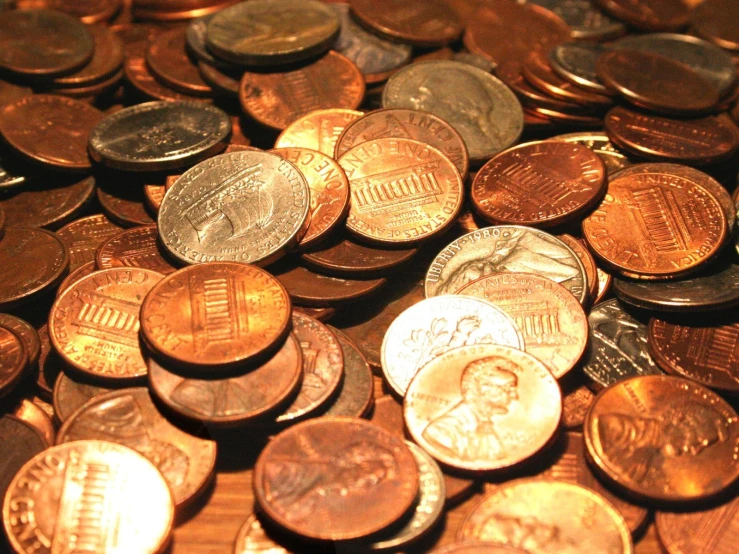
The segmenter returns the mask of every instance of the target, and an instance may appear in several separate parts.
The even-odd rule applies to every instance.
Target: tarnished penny
[[[467,178],[469,166],[468,152],[463,139],[451,125],[436,115],[416,110],[400,108],[392,108],[373,111],[350,123],[341,134],[336,144],[335,153],[337,159],[354,146],[378,138],[403,138],[416,140],[434,146],[445,154],[456,166],[463,180]]]
[[[266,264],[282,256],[285,250],[296,243],[306,221],[310,207],[309,188],[305,177],[289,162],[274,154],[256,151],[243,151],[220,155],[200,163],[183,174],[167,192],[158,213],[158,223],[161,240],[168,252],[181,262],[190,264],[211,261],[228,261]]]
[[[661,545],[668,554],[731,554],[736,546],[734,538],[739,526],[739,499],[735,498],[718,506],[698,511],[680,512],[657,511],[655,515],[655,527]]]
[[[202,79],[197,66],[190,60],[185,49],[185,28],[180,28],[161,33],[147,46],[146,61],[154,76],[173,89],[188,95],[210,97],[213,93],[211,87]]]
[[[96,196],[104,214],[113,222],[124,227],[129,227],[143,225],[152,225],[154,220],[146,208],[143,191],[140,187],[126,188],[112,185],[97,186]]]
[[[425,293],[427,297],[454,293],[468,283],[492,273],[508,272],[521,273],[534,273],[548,278],[563,285],[583,304],[588,299],[587,279],[583,265],[574,252],[559,239],[543,231],[527,227],[507,225],[480,229],[469,233],[447,245],[436,257],[430,265],[425,278]]]
[[[104,387],[79,380],[76,376],[70,376],[63,372],[58,377],[54,384],[52,399],[55,417],[60,423],[64,423],[69,417],[90,400],[95,397],[111,392],[112,387]]]
[[[489,275],[468,283],[456,292],[461,295],[467,295],[486,300],[500,309],[514,320],[523,337],[522,349],[540,360],[556,378],[560,378],[573,369],[583,355],[588,341],[588,321],[581,304],[567,289],[548,278],[533,274],[517,273],[500,273]]]
[[[146,43],[142,41],[134,44],[130,46],[125,58],[124,67],[124,74],[127,81],[138,94],[138,96],[150,100],[156,100],[173,102],[186,101],[198,101],[205,102],[210,100],[205,98],[201,98],[180,93],[160,83],[152,74],[147,65],[145,53],[146,47]]]
[[[105,440],[129,447],[143,455],[160,470],[171,490],[176,508],[180,508],[194,500],[204,489],[213,476],[216,459],[216,443],[185,432],[168,421],[158,410],[153,402],[147,389],[138,387],[124,389],[95,397],[70,416],[59,431],[56,443],[60,444],[81,440]]]
[[[91,61],[74,73],[54,79],[51,86],[66,95],[66,90],[92,86],[100,83],[119,71],[124,61],[124,45],[122,40],[110,29],[101,25],[91,25],[87,28],[92,35],[94,42],[94,53]]]
[[[17,552],[52,552],[52,545],[68,544],[71,536],[79,537],[77,544],[94,544],[99,551],[120,551],[156,554],[163,551],[173,524],[174,510],[172,495],[164,478],[154,465],[143,456],[130,448],[105,441],[85,440],[56,446],[38,454],[23,466],[10,484],[3,505],[3,521],[6,534]],[[142,509],[141,498],[146,498],[146,509]]]
[[[367,240],[391,245],[401,245],[417,243],[442,233],[452,225],[461,208],[463,197],[463,183],[459,173],[449,158],[432,146],[411,139],[381,138],[359,144],[346,152],[337,160],[349,179],[352,198],[347,221],[347,229],[354,234]]]
[[[281,526],[304,537],[321,540],[343,540],[363,537],[377,533],[396,522],[412,508],[418,492],[419,472],[411,452],[401,439],[368,422],[353,418],[322,418],[298,424],[279,434],[264,448],[257,461],[254,472],[254,488],[256,498],[264,513]]]
[[[587,286],[589,293],[590,305],[593,304],[598,294],[599,285],[597,272],[598,270],[596,263],[592,255],[581,241],[568,234],[561,234],[557,237],[573,250],[583,265],[586,276]]]
[[[75,17],[87,25],[103,22],[112,19],[121,8],[122,0],[89,0],[81,2],[74,0],[18,0],[15,2],[17,9],[33,9],[40,6],[51,8]]]
[[[626,0],[594,0],[594,3],[610,15],[643,31],[676,31],[688,24],[691,13],[687,2],[680,0],[667,1],[663,0],[643,0],[637,3]]]
[[[262,124],[275,129],[282,130],[302,116],[319,109],[338,108],[356,110],[362,102],[365,91],[364,79],[361,72],[354,63],[335,51],[330,51],[319,59],[296,69],[288,69],[267,73],[245,72],[241,81],[239,95],[241,105],[246,113]]]
[[[114,267],[127,267],[149,269],[165,275],[172,273],[177,270],[160,252],[157,240],[158,235],[156,225],[133,227],[108,239],[98,248],[95,258],[98,269],[108,269]]]
[[[123,228],[112,222],[105,215],[97,214],[75,220],[61,228],[57,231],[57,235],[69,250],[69,265],[71,272],[90,262],[94,262],[96,250],[107,239],[121,232]]]
[[[737,5],[731,0],[706,0],[694,9],[692,20],[693,28],[698,35],[719,46],[735,52],[739,50],[739,34],[734,23],[738,14]]]
[[[334,156],[336,142],[347,125],[364,115],[364,112],[342,108],[330,108],[311,111],[289,124],[276,139],[275,148],[300,147],[319,151],[329,156]]]
[[[87,103],[55,95],[41,94],[27,97],[15,103],[4,106],[0,112],[0,132],[7,143],[23,157],[56,170],[77,172],[89,170],[91,165],[87,152],[88,136],[99,121],[103,119],[103,113]]]
[[[72,368],[91,378],[110,383],[127,383],[141,380],[146,374],[146,368],[139,342],[139,312],[145,296],[163,276],[151,270],[131,268],[113,268],[94,273],[74,283],[56,299],[49,316],[49,335],[55,349]]]
[[[12,415],[3,415],[0,419],[0,436],[4,448],[3,465],[0,475],[0,495],[4,498],[11,482],[22,466],[35,456],[49,447],[51,443],[46,440],[33,426]]]
[[[603,554],[630,554],[634,552],[630,533],[623,518],[603,496],[580,485],[552,480],[532,478],[516,480],[504,484],[484,497],[463,522],[458,533],[459,538],[490,541],[543,554],[557,554],[564,551],[584,554],[596,552]],[[583,529],[593,529],[593,532],[583,532]]]
[[[0,397],[5,396],[11,392],[16,386],[20,380],[28,366],[28,351],[24,341],[20,336],[10,329],[0,325]]]
[[[56,234],[42,229],[20,228],[7,228],[0,243],[0,309],[7,310],[34,300],[60,282],[69,268],[70,260],[68,248]]]
[[[726,217],[718,200],[693,175],[679,175],[656,169],[652,172],[616,177],[609,182],[607,195],[598,208],[582,222],[583,234],[594,254],[610,267],[619,271],[660,278],[674,277],[693,271],[717,252],[726,237],[728,227]]]
[[[56,430],[51,418],[41,406],[41,402],[37,397],[32,401],[24,397],[16,406],[12,413],[12,415],[31,426],[42,436],[44,441],[50,446],[55,443]],[[0,495],[3,491],[0,487]]]
[[[0,326],[10,330],[15,334],[23,341],[28,359],[28,363],[29,367],[35,368],[39,360],[41,349],[41,344],[38,332],[29,323],[22,319],[13,315],[0,313]]]
[[[502,308],[476,298],[467,298],[455,295],[445,295],[424,300],[408,308],[398,316],[385,333],[381,351],[383,373],[387,382],[399,397],[404,397],[412,379],[427,363],[455,348],[479,344],[497,344],[519,349],[524,347],[523,331]]]
[[[620,489],[639,499],[662,503],[688,503],[714,496],[729,487],[739,476],[739,466],[734,462],[739,431],[739,417],[727,402],[708,389],[689,380],[667,376],[641,376],[626,380],[607,389],[598,396],[591,407],[584,426],[584,435],[589,456],[598,471]]]
[[[605,163],[587,147],[576,144],[553,140],[522,144],[497,155],[483,166],[475,176],[471,191],[473,205],[480,216],[493,223],[530,225],[545,227],[558,225],[577,217],[602,199],[606,192],[607,184]]]
[[[227,428],[241,425],[270,415],[283,408],[295,395],[300,388],[303,371],[303,357],[300,345],[294,334],[290,333],[276,354],[257,368],[250,368],[245,374],[219,379],[199,379],[183,377],[162,366],[153,358],[149,358],[149,385],[152,392],[162,403],[175,413],[190,420],[203,422],[210,426]]]
[[[344,362],[343,377],[336,394],[336,398],[323,415],[332,416],[363,417],[372,409],[374,398],[374,382],[372,373],[368,362],[358,348],[349,337],[334,327],[328,326],[329,329],[337,339],[341,347]]]
[[[505,469],[518,464],[536,454],[550,441],[558,427],[562,409],[561,394],[555,379],[541,362],[529,354],[509,347],[489,344],[455,348],[433,359],[420,370],[410,383],[404,400],[404,415],[407,428],[415,442],[444,465],[467,471],[488,471]]]

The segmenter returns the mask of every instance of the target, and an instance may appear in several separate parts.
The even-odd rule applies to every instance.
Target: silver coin
[[[551,140],[559,140],[576,143],[587,147],[593,151],[599,156],[606,166],[609,178],[615,172],[631,165],[629,158],[613,145],[609,138],[605,133],[595,132],[578,132],[554,136]]]
[[[528,0],[528,2],[548,9],[563,19],[572,29],[572,35],[574,39],[604,40],[616,37],[626,33],[626,28],[624,24],[610,17],[593,5],[592,0]]]
[[[412,378],[428,362],[454,348],[478,344],[493,344],[509,346],[520,350],[524,349],[524,340],[520,330],[512,318],[495,305],[482,299],[450,294],[426,299],[406,309],[392,323],[385,334],[381,349],[381,360],[383,373],[389,385],[399,396],[404,397]]]
[[[217,107],[197,102],[178,102],[156,101],[141,104],[121,110],[104,118],[92,131],[89,138],[89,151],[93,159],[108,167],[130,171],[156,171],[180,168],[195,163],[224,149],[231,132],[231,119],[225,112]]]
[[[483,228],[469,233],[452,242],[439,253],[429,267],[425,279],[425,294],[427,298],[447,294],[452,294],[471,281],[495,272],[534,273],[550,279],[563,285],[583,304],[588,301],[585,269],[574,251],[558,238],[544,231],[524,226],[506,225]]]
[[[590,329],[590,341],[582,361],[584,373],[599,387],[607,387],[630,377],[645,375],[662,375],[663,373],[654,362],[648,351],[647,338],[647,327],[634,318],[624,310],[618,300],[610,300],[596,305],[591,311],[588,317]]]
[[[453,61],[429,61],[411,64],[395,73],[386,84],[382,97],[382,105],[386,108],[408,108],[429,112],[445,120],[455,128],[465,141],[471,161],[481,162],[514,144],[523,132],[523,110],[517,98],[505,84],[489,73],[465,63]]]
[[[611,94],[610,90],[601,83],[596,74],[596,65],[598,57],[609,50],[600,44],[582,43],[566,43],[554,47],[549,54],[549,61],[552,69],[562,78],[585,89],[602,94]]]
[[[729,54],[717,46],[699,38],[687,35],[674,33],[653,33],[651,34],[630,35],[616,41],[610,45],[613,49],[633,49],[661,55],[682,63],[690,67],[705,79],[714,85],[722,97],[731,91],[736,80],[737,72],[736,66]]]
[[[159,234],[167,251],[181,262],[192,264],[213,261],[230,261],[258,264],[267,264],[281,256],[285,250],[297,242],[299,234],[307,218],[309,207],[309,188],[305,177],[289,162],[274,154],[256,151],[244,151],[219,155],[197,164],[178,179],[164,197],[158,215]]]

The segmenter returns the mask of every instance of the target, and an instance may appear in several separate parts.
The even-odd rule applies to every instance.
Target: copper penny
[[[78,536],[78,545],[93,544],[107,550],[155,554],[162,552],[171,532],[174,516],[172,495],[164,478],[154,465],[143,456],[130,448],[105,441],[85,440],[56,446],[36,455],[21,468],[9,486],[3,505],[3,521],[6,534],[16,552],[52,551],[51,546],[43,545],[68,544],[70,536]],[[146,510],[141,507],[141,498],[146,498]]]
[[[690,379],[710,388],[726,394],[735,395],[739,394],[739,352],[736,347],[739,340],[739,323],[732,320],[727,322],[719,320],[708,324],[688,322],[688,324],[675,323],[657,318],[651,318],[648,328],[648,343],[650,352],[657,364],[667,373]]]
[[[445,154],[456,166],[463,180],[468,176],[469,158],[466,146],[460,134],[446,121],[431,113],[402,108],[390,108],[373,111],[350,123],[341,134],[337,142],[334,155],[338,159],[351,148],[361,143],[380,138],[402,138],[415,140],[434,146]]]
[[[88,136],[93,128],[103,117],[103,113],[86,103],[60,96],[41,94],[27,97],[15,103],[4,106],[0,112],[0,132],[11,148],[27,159],[56,170],[77,172],[89,170],[92,166],[87,153]]]
[[[78,219],[66,225],[58,230],[57,234],[69,250],[70,264],[70,270],[73,271],[80,268],[84,265],[94,261],[96,251],[107,239],[121,232],[123,228],[110,221],[107,217],[101,214],[97,214]]]
[[[0,309],[7,310],[37,299],[61,281],[69,267],[69,250],[56,234],[42,229],[8,228],[0,242]]]
[[[112,31],[106,27],[99,25],[91,25],[87,27],[94,40],[94,53],[91,61],[74,73],[54,79],[50,84],[51,88],[60,89],[59,93],[64,93],[65,89],[76,89],[96,85],[120,71],[124,60],[124,45],[122,40]]]
[[[34,401],[25,398],[20,401],[11,414],[34,428],[43,438],[48,445],[54,444],[56,434],[56,430],[51,418],[37,403],[38,399]]]
[[[581,430],[584,422],[585,416],[595,396],[585,383],[585,379],[579,375],[573,384],[562,385],[563,403],[562,426],[568,430]]]
[[[341,166],[330,156],[317,151],[301,147],[288,147],[270,150],[275,154],[292,163],[305,177],[310,190],[310,200],[309,225],[307,230],[298,243],[298,248],[303,249],[322,241],[342,222],[348,213],[350,193],[348,180]]]
[[[163,276],[153,271],[133,268],[113,268],[94,273],[74,283],[56,299],[49,316],[49,335],[56,350],[72,368],[83,374],[102,382],[125,383],[142,380],[146,373],[146,367],[139,344],[139,311],[145,296]]]
[[[303,537],[321,540],[342,540],[366,537],[389,527],[409,511],[415,502],[419,487],[419,472],[412,453],[402,440],[369,422],[353,418],[322,418],[302,423],[280,433],[264,448],[257,461],[254,472],[254,488],[257,501],[266,514],[281,526]],[[292,479],[286,479],[285,475],[298,475]]]
[[[17,9],[21,9],[50,8],[65,13],[78,19],[83,23],[88,25],[105,21],[111,19],[121,8],[122,0],[86,0],[82,1],[72,0],[17,0],[16,5]]]
[[[556,378],[561,378],[576,365],[584,353],[588,340],[588,321],[581,304],[567,289],[551,280],[535,274],[515,273],[500,273],[486,276],[471,282],[458,290],[456,294],[472,296],[486,300],[500,309],[514,320],[523,337],[523,350],[540,360]]]
[[[156,354],[185,369],[198,368],[212,372],[227,367],[233,367],[275,351],[289,331],[290,321],[290,300],[284,287],[270,274],[254,266],[230,262],[213,262],[184,268],[164,278],[146,297],[141,308],[142,336],[147,344]]]
[[[158,213],[160,207],[163,200],[166,189],[166,185],[157,185],[153,184],[144,186],[144,198],[146,205],[146,207],[154,213]]]
[[[739,34],[734,24],[739,14],[736,3],[731,0],[707,0],[698,5],[692,14],[692,28],[701,37],[721,47],[735,52],[739,50]]]
[[[28,423],[12,415],[3,415],[0,419],[0,436],[4,449],[2,473],[0,471],[0,496],[5,497],[11,482],[22,466],[35,456],[48,448],[51,444],[38,430]]]
[[[434,549],[430,554],[527,554],[528,551],[500,544],[486,541],[463,541],[449,544],[443,547]]]
[[[143,225],[150,225],[156,223],[145,207],[143,191],[141,188],[131,189],[127,189],[116,187],[105,186],[96,188],[97,199],[104,213],[110,220],[123,227],[129,227]]]
[[[25,97],[30,96],[34,93],[32,88],[3,80],[0,80],[0,106],[18,101]]]
[[[597,304],[603,301],[609,295],[613,281],[612,275],[604,271],[599,267],[597,268],[598,282],[598,292],[592,304]]]
[[[555,554],[566,551],[574,553],[630,554],[634,552],[630,533],[623,518],[603,496],[580,485],[546,479],[532,478],[515,480],[504,484],[484,497],[463,522],[458,533],[459,539],[472,539],[489,541],[542,554]],[[583,532],[583,529],[594,529],[598,532]]]
[[[432,146],[411,139],[381,138],[359,144],[342,155],[338,161],[349,179],[352,199],[346,228],[354,234],[370,241],[396,246],[417,243],[442,233],[452,225],[461,208],[463,197],[463,183],[459,173],[449,158]]]
[[[337,339],[341,347],[344,363],[343,377],[334,401],[323,415],[332,416],[364,417],[372,407],[374,399],[374,384],[372,372],[368,362],[358,348],[349,337],[334,327],[328,326],[329,329]]]
[[[146,48],[146,43],[135,43],[127,53],[124,64],[124,74],[129,84],[142,96],[148,100],[173,101],[200,101],[205,102],[210,100],[208,99],[182,94],[160,83],[152,74],[147,65],[145,52]]]
[[[604,120],[605,130],[612,142],[624,150],[640,157],[662,161],[671,161],[696,165],[711,164],[731,157],[736,151],[739,144],[735,129],[725,120],[716,116],[688,119],[676,119],[635,111],[619,106],[609,111]]]
[[[165,275],[172,273],[177,270],[163,255],[157,241],[158,236],[156,225],[151,225],[132,228],[122,232],[110,238],[100,246],[96,253],[96,264],[98,269],[108,269],[114,267],[125,267],[149,269]]]
[[[593,257],[582,242],[567,234],[561,234],[557,237],[573,250],[583,265],[586,274],[587,286],[589,293],[590,304],[594,303],[598,293],[599,284],[597,271],[598,269],[595,261]]]
[[[717,252],[726,237],[728,227],[725,215],[718,200],[693,177],[655,171],[616,178],[610,181],[606,197],[597,209],[583,221],[583,234],[594,254],[612,268],[640,275],[659,277],[674,277],[693,271]]]
[[[473,182],[471,196],[475,209],[480,216],[493,223],[503,224],[507,223],[547,227],[557,225],[577,217],[597,204],[605,196],[607,185],[605,165],[597,155],[585,146],[559,141],[542,141],[523,144],[507,150],[493,158],[480,169]]]
[[[613,17],[641,30],[654,32],[663,31],[677,31],[687,25],[691,16],[691,11],[687,2],[680,0],[643,0],[637,3],[626,0],[594,0],[595,4]]]
[[[41,343],[38,333],[34,327],[24,320],[13,315],[0,313],[0,326],[10,330],[15,334],[23,341],[28,358],[28,363],[29,367],[35,368],[38,363],[41,351]]]
[[[146,53],[146,61],[153,75],[165,85],[186,95],[208,97],[213,95],[213,89],[202,79],[197,66],[188,57],[185,47],[185,27],[161,33],[148,45]]]
[[[655,515],[655,526],[660,544],[667,554],[731,554],[736,549],[735,535],[739,526],[739,499],[735,498],[718,506],[698,511],[682,512],[675,512],[657,511]]]
[[[91,399],[98,396],[111,392],[112,388],[105,387],[79,380],[76,376],[70,376],[63,372],[61,372],[54,383],[52,400],[55,417],[58,422],[63,423],[74,413]]]
[[[82,85],[78,87],[61,88],[51,89],[57,94],[78,99],[87,102],[91,102],[94,98],[111,94],[106,98],[110,98],[119,88],[124,76],[123,68],[116,71],[102,80],[88,85]]]
[[[685,379],[666,376],[643,376],[626,380],[603,391],[590,408],[584,427],[584,434],[589,456],[596,469],[622,490],[641,500],[664,503],[684,503],[714,496],[729,487],[739,476],[739,466],[734,463],[739,432],[739,417],[729,404],[707,388]]]
[[[52,347],[48,332],[48,324],[44,323],[38,330],[41,349],[38,362],[38,372],[36,378],[36,382],[39,394],[47,401],[52,399],[52,388],[59,374],[61,373],[65,363]]]
[[[234,546],[233,554],[291,554],[292,551],[287,549],[281,544],[279,544],[268,535],[257,516],[253,514],[244,522],[237,536]]]
[[[299,118],[317,109],[340,108],[357,109],[361,103],[365,92],[364,80],[361,71],[349,59],[331,50],[319,59],[300,68],[267,73],[246,72],[241,79],[239,96],[242,107],[246,113],[260,123],[272,128],[282,130]]]
[[[561,414],[561,393],[556,381],[544,364],[529,354],[509,347],[489,344],[455,348],[433,359],[419,371],[408,387],[404,403],[404,415],[407,428],[415,442],[444,465],[467,471],[493,471],[511,467],[535,455],[551,440],[557,429]]]
[[[222,70],[200,60],[196,67],[201,81],[208,86],[212,96],[222,96],[236,99],[238,97],[241,72],[231,75]]]
[[[718,103],[719,93],[715,86],[687,66],[670,58],[649,52],[627,49],[609,51],[600,56],[597,63],[597,75],[605,85],[617,91],[627,100],[637,105],[662,113],[680,115],[700,114],[714,107]]]
[[[275,148],[301,147],[319,151],[329,156],[334,157],[336,141],[348,124],[364,115],[364,112],[342,108],[330,108],[314,110],[298,118],[287,126],[276,139]]]
[[[333,308],[314,308],[301,306],[297,306],[293,305],[293,310],[323,322],[325,322],[329,320],[336,314],[336,310]]]
[[[543,108],[565,112],[580,114],[591,114],[595,113],[592,109],[578,104],[573,101],[557,98],[534,87],[521,75],[519,75],[506,83],[516,95],[526,109],[524,113],[530,115],[528,116],[543,118],[545,122],[550,121],[542,116],[532,115],[532,110]],[[529,128],[535,123],[541,124],[541,122],[528,121]]]
[[[160,470],[171,490],[176,508],[181,508],[191,502],[202,493],[213,476],[216,459],[216,443],[184,431],[169,422],[158,410],[152,400],[147,389],[139,387],[110,392],[93,398],[70,416],[59,431],[56,443],[60,444],[81,440],[105,440],[129,447],[143,455]]]
[[[538,117],[547,119],[553,123],[574,128],[587,129],[598,129],[602,128],[602,118],[597,116],[589,115],[584,115],[542,107],[537,107],[527,110],[532,114]]]
[[[4,326],[0,326],[0,397],[6,396],[14,389],[20,380],[28,366],[28,352],[25,343],[21,337],[13,331]]]
[[[462,31],[462,25],[455,13],[443,0],[431,0],[413,4],[400,0],[381,1],[375,0],[350,0],[352,13],[359,22],[374,32],[389,39],[417,46],[430,47],[443,46],[457,39]]]

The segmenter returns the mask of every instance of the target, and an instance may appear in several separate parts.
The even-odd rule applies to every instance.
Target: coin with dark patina
[[[165,275],[172,273],[177,269],[162,255],[157,241],[158,235],[156,225],[135,227],[124,231],[108,239],[98,249],[95,257],[97,269],[106,269],[114,267],[135,267],[152,270]]]
[[[365,114],[360,111],[343,108],[329,108],[311,111],[289,124],[277,138],[275,144],[275,148],[296,147],[301,147],[319,151],[329,156],[334,157],[336,141],[348,124]]]
[[[8,395],[15,388],[29,364],[28,351],[24,340],[15,332],[4,326],[0,326],[0,397]]]
[[[571,27],[572,38],[582,40],[581,44],[588,45],[587,41],[599,41],[617,37],[626,33],[626,27],[621,22],[610,17],[600,10],[589,0],[529,0],[529,3],[538,5],[551,11],[560,17],[567,24]]]
[[[113,18],[121,8],[121,0],[91,0],[80,2],[73,0],[15,0],[15,6],[19,9],[34,9],[41,6],[54,9],[79,19],[83,23],[89,25],[107,21]]]
[[[329,330],[334,334],[341,347],[344,365],[342,382],[341,382],[335,399],[329,408],[325,411],[323,415],[332,416],[363,417],[369,412],[373,404],[374,396],[374,384],[372,372],[368,362],[357,346],[349,337],[334,327],[328,326]]]
[[[78,537],[77,545],[94,544],[98,550],[134,552],[145,554],[158,554],[166,546],[173,523],[174,511],[172,495],[162,474],[150,461],[132,449],[106,441],[86,440],[59,445],[38,454],[23,466],[10,484],[3,505],[3,521],[6,534],[16,553],[39,551],[41,536],[47,545],[69,544],[70,537]],[[146,498],[146,509],[142,509],[141,499]],[[53,551],[49,546],[44,548],[47,553]]]
[[[97,396],[111,392],[112,388],[100,386],[96,382],[95,384],[81,380],[75,375],[70,376],[63,372],[61,372],[54,383],[52,400],[56,420],[63,424],[74,413],[91,399]]]
[[[197,65],[192,62],[188,56],[185,47],[185,28],[180,28],[161,33],[147,46],[146,61],[152,74],[165,85],[177,91],[187,95],[209,97],[213,95],[213,90],[202,78]]]
[[[128,227],[154,224],[154,220],[145,205],[145,196],[140,186],[128,187],[116,185],[121,183],[109,183],[97,187],[96,196],[104,214],[113,222],[123,227]],[[130,175],[122,174],[123,179],[130,179]]]
[[[41,351],[41,344],[38,332],[26,321],[13,315],[0,313],[0,326],[10,330],[18,336],[23,341],[28,358],[28,366],[35,368],[38,362]]]
[[[2,471],[0,471],[0,495],[4,498],[11,482],[16,474],[29,460],[49,447],[51,443],[47,441],[39,431],[29,424],[12,415],[3,415],[0,419],[0,436],[4,450]]]
[[[231,132],[231,121],[227,114],[218,108],[200,103],[178,102],[149,102],[120,110],[104,118],[92,131],[89,138],[89,151],[94,160],[108,167],[129,171],[150,171],[181,168],[192,164],[224,149]]]
[[[731,554],[736,547],[734,538],[739,528],[739,499],[735,498],[718,506],[696,511],[680,512],[657,511],[655,515],[655,528],[661,545],[667,554],[708,554],[709,552],[717,554]]]
[[[665,1],[661,0],[643,0],[639,2],[632,2],[628,0],[594,0],[595,4],[611,16],[643,31],[677,31],[686,25],[689,21],[691,13],[688,3],[682,0]]]
[[[719,46],[734,52],[739,51],[739,34],[734,23],[737,19],[739,12],[737,4],[731,0],[707,0],[698,5],[693,13],[692,21],[693,29],[698,35]]]
[[[67,248],[69,252],[69,264],[71,272],[90,262],[94,262],[96,250],[107,239],[121,232],[123,228],[112,222],[105,215],[97,214],[78,219],[64,226],[57,231],[57,235]]]
[[[321,540],[348,540],[372,535],[394,524],[413,508],[419,488],[419,472],[412,453],[402,440],[369,422],[353,418],[321,418],[301,423],[280,433],[264,448],[257,461],[254,472],[254,489],[257,502],[268,517],[282,527],[303,537]]]
[[[56,234],[42,229],[20,228],[7,228],[0,243],[0,309],[6,310],[30,302],[59,283],[68,270],[70,261],[68,249]]]
[[[588,413],[584,426],[584,435],[589,457],[598,471],[618,488],[641,500],[669,504],[695,502],[715,495],[727,489],[739,476],[739,465],[735,464],[736,446],[739,436],[739,416],[728,403],[710,390],[689,380],[668,376],[641,376],[623,381],[603,391],[595,400]]]

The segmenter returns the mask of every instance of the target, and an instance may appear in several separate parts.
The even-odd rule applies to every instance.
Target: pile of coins
[[[739,205],[739,4],[732,0],[351,0],[347,3],[312,0],[0,0],[0,349],[0,491],[3,552],[185,553],[392,552],[451,554],[649,554],[732,553],[739,526],[739,317],[739,241],[735,227]]]

